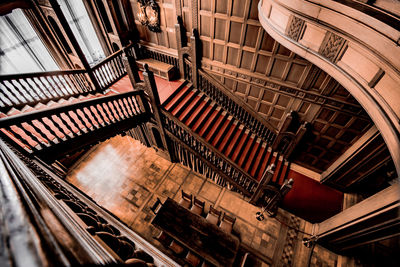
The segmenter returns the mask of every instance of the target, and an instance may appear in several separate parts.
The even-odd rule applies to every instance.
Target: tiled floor
[[[240,236],[241,242],[259,251],[271,259],[281,259],[284,246],[287,242],[287,236],[288,228],[274,219],[268,218],[261,222],[256,220],[255,213],[260,209],[245,201],[242,196],[219,186],[179,164],[172,163],[157,155],[153,149],[145,147],[135,140],[127,136],[123,137],[117,136],[99,145],[83,158],[68,176],[67,180],[85,192],[99,204],[113,213],[139,234],[156,246],[168,253],[154,238],[160,231],[151,225],[151,221],[154,216],[150,209],[157,197],[163,201],[168,197],[178,200],[181,198],[181,190],[194,195],[200,199],[206,201],[206,212],[211,204],[237,218],[234,229]],[[278,218],[289,223],[291,215],[285,212],[280,212]],[[298,245],[297,242],[289,248],[291,256]],[[299,232],[295,237],[296,241],[303,239]],[[304,228],[305,222],[301,221],[300,228]]]

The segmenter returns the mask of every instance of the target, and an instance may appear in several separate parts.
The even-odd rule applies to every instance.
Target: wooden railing
[[[33,106],[39,103],[45,104],[51,100],[56,101],[62,98],[67,99],[70,97],[75,97],[81,95],[93,94],[102,92],[120,79],[126,74],[126,70],[122,60],[124,54],[124,50],[120,50],[109,56],[94,66],[89,70],[66,70],[47,72],[21,74],[5,75],[0,75],[0,112],[7,112],[13,107],[19,109],[27,105]],[[92,72],[96,80],[92,83],[87,72]],[[128,52],[133,48],[131,44],[124,49]],[[99,88],[93,85],[98,84]]]
[[[203,167],[202,164],[207,164],[208,168],[224,179],[215,181],[222,186],[226,186],[232,190],[237,191],[246,196],[251,196],[254,192],[258,184],[257,180],[251,177],[242,169],[216,149],[210,145],[200,136],[192,132],[189,128],[168,112],[164,110],[162,110],[164,125],[168,135],[173,141],[176,155],[184,164],[186,160],[188,166],[195,170]],[[192,159],[182,154],[182,152],[192,154]],[[182,161],[182,156],[187,158]]]
[[[84,70],[67,70],[63,71],[58,71],[35,73],[8,75],[4,75],[0,76],[0,111],[8,111],[11,107],[20,108],[27,104],[33,106],[40,102],[45,103],[51,100],[57,101],[59,99],[96,92],[96,89],[89,81]]]
[[[179,65],[178,56],[177,56],[170,54],[165,53],[164,51],[162,52],[149,48],[151,47],[146,47],[142,46],[142,54],[141,56],[145,58],[150,58],[169,64],[174,66],[178,69],[179,69]]]
[[[220,105],[233,116],[253,132],[255,133],[270,145],[272,144],[276,137],[277,131],[274,127],[253,110],[249,107],[240,99],[214,78],[203,70],[199,69],[199,78],[198,76],[199,84],[198,89],[205,93],[209,97]]]
[[[123,49],[114,53],[103,60],[94,66],[92,70],[96,79],[102,90],[109,88],[109,87],[120,79],[126,74],[126,70],[123,63],[122,59],[123,55]],[[130,47],[127,48],[130,49]]]
[[[48,165],[39,160],[24,156],[19,151],[0,140],[0,169],[2,174],[0,178],[0,200],[3,210],[7,212],[7,216],[2,216],[2,235],[8,239],[5,251],[10,264],[17,267],[21,262],[20,257],[36,266],[45,266],[50,262],[55,265],[64,266],[98,266],[121,265],[128,259],[139,259],[157,266],[179,266],[138,235],[114,216],[99,206],[83,193],[55,174]],[[140,249],[142,253],[135,253]]]
[[[150,110],[144,92],[140,90],[126,93],[93,99],[50,109],[32,112],[10,117],[0,119],[0,135],[16,147],[23,148],[23,152],[36,155],[42,158],[55,158],[55,156],[64,154],[84,147],[106,139],[134,127],[138,124],[146,120],[150,114]]]

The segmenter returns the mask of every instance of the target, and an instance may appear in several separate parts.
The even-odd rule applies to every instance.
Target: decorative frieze
[[[346,40],[340,36],[339,36],[331,32],[327,34],[323,43],[321,46],[320,50],[320,54],[333,63],[335,63],[337,59],[339,53],[345,45],[346,44]]]
[[[302,34],[305,22],[304,20],[293,15],[289,26],[287,32],[287,36],[296,41],[298,41],[300,38],[301,34]]]

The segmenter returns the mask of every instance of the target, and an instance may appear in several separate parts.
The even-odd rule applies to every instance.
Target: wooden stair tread
[[[262,159],[264,155],[265,150],[267,150],[267,147],[264,142],[263,144],[260,145],[260,149],[257,154],[255,159],[254,164],[249,173],[251,176],[256,178],[256,173],[258,168],[261,163],[262,165]]]
[[[215,112],[216,106],[208,105],[206,109],[203,114],[199,117],[197,121],[195,121],[193,127],[192,126],[193,131],[198,132],[204,125],[207,121],[209,117],[213,116],[214,112]]]
[[[256,154],[259,150],[261,145],[261,141],[259,142],[256,141],[256,142],[252,148],[249,156],[246,163],[245,161],[243,169],[247,172],[249,173],[249,171],[248,171],[252,164],[255,159],[256,155]]]
[[[204,137],[210,144],[210,139],[212,138],[215,133],[215,135],[217,134],[219,129],[224,125],[225,121],[225,115],[227,114],[223,114],[222,108],[219,113],[219,114],[218,118],[214,118],[213,121],[215,122],[210,123],[203,133],[202,136],[204,135]]]
[[[234,135],[236,130],[238,129],[238,122],[233,120],[235,119],[233,118],[232,117],[231,121],[234,121],[230,126],[223,139],[221,139],[221,141],[217,149],[223,153],[224,153],[225,147],[227,147]]]
[[[203,99],[199,105],[193,112],[185,122],[190,128],[193,128],[193,126],[201,115],[208,109],[206,108],[211,108],[209,105],[208,101],[205,99]]]
[[[257,180],[259,180],[263,177],[262,176],[268,165],[270,165],[270,164],[272,157],[273,152],[272,152],[267,146],[264,151],[265,155],[262,160],[260,165],[259,166],[257,170],[258,174],[258,176],[256,172],[255,176],[256,175]]]
[[[227,131],[228,131],[230,127],[232,122],[232,117],[230,120],[228,116],[228,120],[227,118],[217,134],[214,139],[213,139],[211,144],[215,147],[217,147],[217,144],[220,143],[225,136]]]
[[[178,105],[181,98],[184,99],[185,95],[189,93],[190,89],[188,86],[183,86],[175,97],[174,97],[169,101],[168,102],[164,107],[167,111],[171,111],[171,109],[173,109]]]
[[[181,115],[180,117],[179,115],[179,119],[187,125],[189,125],[185,122],[194,114],[196,115],[198,112],[198,108],[204,101],[205,95],[204,94],[200,95],[197,95],[193,101]]]
[[[232,160],[235,161],[239,154],[242,147],[246,146],[247,144],[248,139],[251,134],[247,129],[246,129],[244,133],[243,134],[242,138],[240,140],[237,144],[236,149],[232,150],[233,151],[234,151],[232,156],[231,157]]]
[[[236,161],[238,164],[238,165],[242,167],[247,159],[250,153],[251,153],[251,149],[253,148],[255,141],[256,137],[250,136],[250,137],[247,142],[243,149],[241,149],[240,158],[236,159]]]
[[[230,143],[226,146],[224,154],[229,157],[231,157],[230,155],[233,150],[233,149],[237,144],[240,140],[242,136],[244,133],[245,129],[243,125],[239,125],[237,128],[237,130]]]
[[[201,129],[198,129],[199,135],[202,136],[204,135],[207,130],[209,130],[209,128],[214,126],[216,120],[220,118],[220,114],[222,113],[222,109],[218,107],[217,107],[211,115],[207,120]]]
[[[172,115],[176,116],[180,114],[182,109],[185,105],[191,98],[195,96],[195,94],[194,92],[190,90],[185,96],[184,98],[180,100],[178,104],[173,107],[173,110],[172,107],[170,111]]]

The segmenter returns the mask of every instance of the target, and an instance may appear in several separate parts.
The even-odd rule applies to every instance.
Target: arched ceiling
[[[203,0],[198,2],[198,24],[203,54],[202,65],[262,116],[269,120],[272,124],[279,128],[286,113],[292,110],[297,111],[302,121],[312,122],[312,133],[302,146],[297,152],[294,162],[318,172],[324,171],[374,124],[360,105],[349,93],[345,88],[322,70],[279,44],[266,33],[259,22],[257,6],[259,1],[245,0]],[[142,40],[151,44],[174,49],[176,45],[174,30],[176,15],[181,13],[188,35],[191,31],[192,21],[192,8],[191,1],[185,0],[180,1],[164,0],[159,2],[161,10],[161,27],[163,32],[158,34],[150,32],[136,21]],[[133,3],[134,13],[137,6]]]

